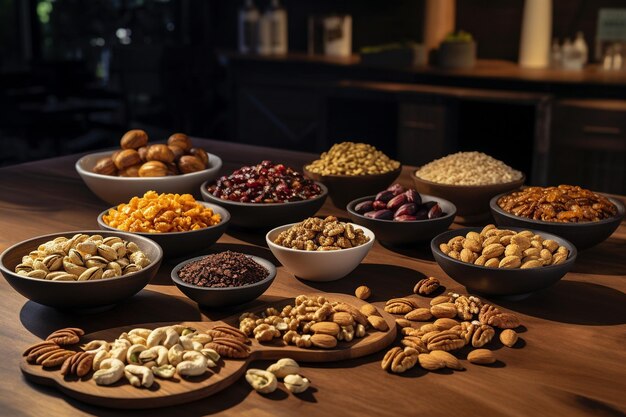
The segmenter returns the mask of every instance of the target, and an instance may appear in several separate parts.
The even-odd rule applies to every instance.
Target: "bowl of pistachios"
[[[101,311],[131,297],[147,285],[157,272],[161,263],[163,254],[161,247],[151,239],[127,233],[95,230],[54,233],[36,237],[19,242],[5,250],[0,256],[0,271],[5,279],[18,293],[34,302],[62,310]]]

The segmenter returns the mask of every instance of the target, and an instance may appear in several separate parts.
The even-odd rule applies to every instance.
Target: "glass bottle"
[[[258,28],[260,15],[258,10],[254,4],[253,0],[246,0],[243,7],[239,9],[238,18],[238,40],[239,52],[244,53],[250,53],[256,51],[258,40]]]

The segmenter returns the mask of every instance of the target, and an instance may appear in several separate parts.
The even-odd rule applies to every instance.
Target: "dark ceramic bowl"
[[[354,176],[342,175],[322,175],[311,172],[304,167],[303,171],[306,176],[325,185],[328,189],[328,193],[335,206],[341,209],[345,209],[346,205],[351,201],[362,196],[374,194],[387,188],[401,173],[402,168],[401,165],[398,169],[383,174]]]
[[[523,185],[525,178],[524,176],[519,180],[507,183],[472,186],[462,185],[453,185],[436,183],[422,179],[416,176],[414,171],[411,175],[416,188],[419,193],[427,194],[437,196],[450,201],[457,207],[457,216],[461,217],[460,221],[472,222],[485,220],[488,216],[489,212],[489,201],[495,195],[505,192],[509,192],[517,189]]]
[[[204,200],[213,204],[225,207],[231,215],[231,224],[234,226],[251,229],[269,229],[285,223],[296,222],[312,216],[321,208],[325,201],[328,194],[327,188],[322,184],[318,182],[317,184],[322,190],[321,194],[313,198],[308,200],[280,203],[243,203],[226,200],[213,196],[208,190],[209,180],[201,185],[201,193]]]
[[[187,283],[181,280],[178,273],[181,268],[190,263],[203,259],[205,256],[196,257],[185,261],[175,266],[171,273],[171,279],[175,284],[186,296],[195,301],[200,305],[212,308],[218,308],[227,306],[240,305],[256,299],[268,289],[276,276],[276,267],[269,260],[255,256],[247,255],[259,264],[265,267],[269,272],[266,278],[254,284],[238,287],[218,288],[202,287]]]
[[[424,194],[421,194],[423,201],[436,201],[447,215],[438,218],[432,219],[402,222],[390,220],[380,220],[368,218],[354,211],[355,206],[361,202],[369,200],[374,200],[375,195],[364,197],[351,201],[346,208],[349,214],[350,219],[356,224],[364,226],[373,231],[379,241],[393,245],[403,245],[430,241],[433,237],[446,230],[452,223],[456,214],[456,207],[450,202],[444,199]]]
[[[198,202],[220,214],[222,218],[221,222],[213,226],[198,230],[182,232],[158,233],[125,232],[151,239],[159,244],[163,248],[164,258],[173,258],[194,253],[202,249],[209,247],[217,241],[227,229],[230,219],[230,215],[228,211],[222,207],[204,202]],[[100,228],[104,230],[119,231],[103,222],[103,216],[108,213],[109,208],[98,215],[97,221]]]
[[[607,197],[618,208],[618,213],[615,217],[595,222],[575,223],[568,223],[550,222],[530,219],[512,214],[505,211],[498,206],[497,199],[509,193],[503,193],[492,198],[490,202],[491,212],[498,226],[513,226],[539,230],[555,234],[569,240],[579,251],[596,245],[607,239],[617,228],[624,217],[625,209],[624,204],[618,199]]]
[[[524,228],[508,228],[512,230],[517,231],[529,230],[547,239],[552,239],[569,250],[568,260],[561,264],[528,269],[505,269],[491,268],[475,265],[451,258],[439,250],[440,243],[446,243],[455,236],[464,236],[471,231],[480,232],[482,228],[478,228],[466,228],[448,231],[436,236],[431,242],[431,250],[435,259],[441,268],[453,279],[467,287],[468,291],[489,295],[502,296],[525,295],[549,287],[561,279],[572,267],[577,255],[576,247],[568,241],[558,236],[540,231]]]
[[[0,271],[9,284],[20,294],[34,302],[62,310],[98,311],[131,297],[147,285],[157,272],[161,263],[163,253],[161,247],[153,241],[144,237],[127,233],[96,230],[86,230],[55,233],[32,238],[16,244],[5,250],[0,257]],[[62,236],[70,238],[77,233],[93,235],[98,234],[104,237],[117,236],[125,240],[136,243],[151,261],[150,265],[139,271],[122,277],[89,281],[53,281],[21,276],[13,272],[16,265],[21,262],[21,258],[42,244]]]

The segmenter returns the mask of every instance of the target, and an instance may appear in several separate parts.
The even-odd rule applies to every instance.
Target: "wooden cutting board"
[[[386,333],[370,329],[364,338],[355,338],[351,343],[339,342],[337,348],[331,350],[317,349],[303,349],[290,345],[286,346],[279,338],[272,343],[261,344],[252,338],[250,357],[241,360],[233,359],[220,360],[217,368],[210,369],[204,375],[190,378],[181,378],[177,375],[171,380],[156,379],[150,389],[132,387],[124,378],[112,386],[97,386],[91,377],[92,373],[81,380],[75,376],[65,378],[58,368],[47,370],[38,365],[32,365],[22,359],[20,366],[26,378],[36,383],[55,387],[69,396],[84,402],[104,407],[132,409],[164,407],[194,401],[212,395],[229,386],[239,379],[246,371],[250,362],[257,360],[273,360],[288,357],[300,362],[323,362],[338,361],[366,356],[384,349],[395,340],[397,330],[394,317],[378,309],[390,328]],[[134,328],[154,328],[174,323],[151,323],[107,329],[86,335],[80,339],[81,344],[97,339],[113,341],[123,332],[127,332]],[[186,322],[180,323],[203,332],[219,325],[238,325],[238,314],[221,321],[207,322]],[[310,294],[323,296],[332,301],[342,301],[360,307],[364,302],[352,296],[341,294]],[[267,307],[274,306],[278,308],[293,302],[293,298],[273,303],[254,310],[262,311]]]

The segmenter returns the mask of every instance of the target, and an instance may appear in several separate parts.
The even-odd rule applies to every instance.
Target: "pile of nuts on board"
[[[302,393],[307,390],[310,385],[310,381],[300,375],[300,368],[297,362],[290,358],[282,358],[268,367],[266,370],[252,368],[247,370],[245,377],[246,381],[258,392],[262,394],[268,394],[274,392],[278,386],[278,379],[282,379],[287,390],[294,394]]]
[[[440,244],[439,249],[449,257],[468,263],[493,268],[519,268],[523,269],[562,264],[568,259],[569,251],[565,246],[561,246],[555,241],[551,239],[545,239],[539,235],[527,230],[519,232],[503,229],[497,229],[495,225],[489,224],[483,228],[480,233],[472,231],[468,232],[465,237],[461,236],[455,236],[446,243]]]
[[[278,245],[293,249],[312,251],[325,251],[346,249],[358,246],[368,242],[370,238],[364,234],[363,230],[359,228],[355,228],[352,224],[339,221],[335,216],[328,216],[324,219],[311,217],[281,232],[274,241]]]
[[[154,329],[136,328],[121,334],[112,342],[104,340],[93,340],[83,345],[77,350],[71,350],[65,347],[78,344],[84,333],[81,329],[72,328],[57,330],[44,341],[31,346],[24,352],[27,362],[50,368],[61,366],[61,374],[83,377],[94,371],[91,377],[97,385],[112,385],[125,377],[132,386],[150,388],[154,382],[155,377],[162,379],[170,379],[177,375],[181,377],[190,377],[202,375],[210,369],[218,366],[221,357],[236,358],[247,357],[249,353],[248,338],[236,329],[229,326],[216,326],[204,333],[182,325],[172,325]]]
[[[322,153],[320,159],[314,161],[304,168],[313,173],[325,176],[330,175],[339,175],[356,176],[381,174],[393,171],[400,168],[400,162],[391,159],[372,145],[361,143],[347,142],[344,142],[333,145],[327,152]]]
[[[374,305],[364,304],[360,309],[348,303],[331,301],[322,296],[314,297],[299,295],[293,304],[286,305],[280,310],[270,307],[260,314],[248,312],[242,314],[239,319],[239,328],[245,335],[254,337],[258,342],[271,342],[275,339],[281,339],[285,344],[294,345],[300,348],[308,348],[315,347],[323,349],[334,349],[340,341],[350,342],[355,338],[365,337],[367,328],[385,332],[390,328]]]
[[[105,223],[111,227],[124,231],[150,233],[164,233],[190,231],[206,228],[218,224],[221,220],[220,213],[214,213],[212,209],[204,206],[196,201],[191,194],[159,194],[154,191],[148,191],[141,197],[134,197],[127,203],[119,204],[116,208],[112,208],[102,218]]]
[[[300,173],[282,164],[275,164],[266,160],[254,166],[245,166],[234,171],[231,175],[220,177],[215,184],[209,186],[208,191],[216,197],[226,200],[248,203],[278,203],[300,201],[311,199],[321,194],[322,190],[315,182],[306,178]]]
[[[188,136],[182,133],[175,133],[169,137],[166,144],[158,144],[148,145],[148,136],[146,132],[135,128],[125,133],[120,142],[121,150],[114,152],[111,156],[100,159],[94,167],[93,171],[99,174],[126,177],[159,177],[191,173],[204,170],[209,167],[209,158],[207,152],[202,149],[193,147],[191,140]]]
[[[229,251],[209,255],[199,260],[187,264],[180,269],[178,273],[181,280],[187,283],[203,287],[221,288],[228,287],[239,287],[256,283],[266,278],[269,272],[265,267],[257,263],[250,257],[245,254]]]
[[[608,198],[577,186],[563,185],[556,187],[531,187],[500,197],[497,202],[498,206],[504,210],[517,216],[525,217],[537,220],[552,222],[569,222],[574,223],[598,221],[616,216],[618,212],[617,208]]]
[[[383,191],[379,192],[373,200],[366,200],[355,205],[354,211],[367,217],[380,220],[409,221],[432,219],[442,217],[446,215],[438,203],[434,201],[423,201],[421,195],[414,189],[405,189],[402,185],[395,183]]]
[[[513,347],[519,338],[514,329],[521,325],[519,319],[515,314],[504,312],[492,305],[483,303],[478,297],[453,293],[432,298],[428,307],[420,307],[418,299],[411,297],[396,298],[386,301],[385,312],[404,316],[395,321],[402,329],[401,347],[393,347],[385,355],[381,363],[382,369],[395,373],[403,373],[418,364],[424,369],[431,371],[446,368],[457,370],[465,369],[458,358],[449,352],[459,350],[467,346],[474,348],[467,356],[468,361],[475,364],[490,364],[496,361],[492,351],[484,347],[494,340],[500,328],[499,338],[503,345]],[[437,278],[429,277],[417,283],[413,291],[420,295],[428,295],[440,286]],[[424,322],[435,319],[416,328],[411,326],[416,322]]]
[[[104,279],[121,277],[140,270],[149,265],[151,260],[140,249],[136,243],[127,241],[115,236],[107,237],[96,235],[76,234],[70,238],[64,237],[58,237],[51,241],[41,244],[37,249],[22,257],[21,263],[14,268],[17,275],[54,281],[82,281]]]
[[[495,159],[481,152],[458,152],[433,161],[423,166],[414,173],[419,178],[436,183],[454,185],[465,185],[472,186],[507,183],[519,180],[523,178],[523,174],[519,171],[513,169],[501,161]]]

